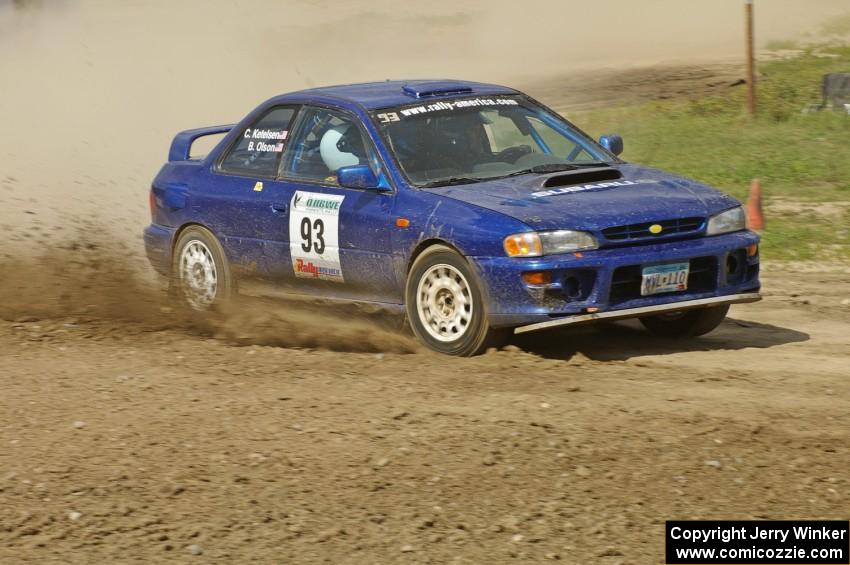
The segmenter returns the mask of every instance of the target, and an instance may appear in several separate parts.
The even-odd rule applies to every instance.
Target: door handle
[[[283,203],[279,203],[281,204],[272,204],[271,207],[273,212],[279,214],[285,214],[287,210],[287,204]]]

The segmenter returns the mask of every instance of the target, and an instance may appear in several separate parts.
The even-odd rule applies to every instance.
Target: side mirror
[[[362,189],[380,189],[380,181],[372,170],[368,165],[355,165],[351,166],[345,166],[337,169],[337,181],[340,187]]]
[[[603,135],[598,142],[606,149],[613,154],[618,156],[624,151],[624,144],[623,139],[620,135],[614,134],[610,134],[606,135]]]

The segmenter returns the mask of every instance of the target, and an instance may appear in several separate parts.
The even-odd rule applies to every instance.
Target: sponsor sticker
[[[535,192],[530,195],[534,198],[539,198],[586,191],[643,184],[653,184],[659,182],[655,180],[622,180],[620,181],[612,181],[590,184],[571,186],[560,187],[542,191]]]
[[[408,107],[391,112],[379,113],[377,117],[381,123],[387,123],[400,121],[401,119],[414,117],[429,114],[436,112],[447,112],[469,108],[488,107],[497,107],[518,106],[520,102],[511,98],[496,98],[478,97],[476,98],[448,101],[440,101],[428,104],[424,104],[419,106]]]
[[[341,195],[296,191],[290,203],[290,249],[295,277],[310,278],[344,282],[339,256],[339,213],[345,197]]]

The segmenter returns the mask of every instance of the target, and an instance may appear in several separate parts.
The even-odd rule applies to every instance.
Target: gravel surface
[[[502,563],[559,560],[572,563],[662,563],[664,519],[847,518],[850,425],[848,367],[850,308],[839,303],[846,296],[847,272],[817,273],[768,270],[766,301],[735,308],[719,330],[703,338],[679,343],[655,340],[631,322],[534,335],[475,359],[453,359],[420,351],[402,335],[353,331],[337,318],[335,328],[308,327],[299,338],[318,331],[335,336],[334,349],[266,345],[277,329],[283,341],[293,328],[285,312],[268,313],[254,325],[239,317],[240,331],[177,323],[154,302],[149,316],[109,317],[110,309],[89,304],[90,315],[69,316],[70,304],[53,316],[44,308],[29,316],[0,312],[0,471],[0,563]]]

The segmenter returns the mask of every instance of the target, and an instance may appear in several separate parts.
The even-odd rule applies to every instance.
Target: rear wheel
[[[177,297],[192,310],[204,312],[222,308],[230,301],[233,285],[229,265],[221,245],[213,234],[208,230],[199,226],[192,226],[182,232],[175,247],[172,269],[172,284]]]
[[[722,305],[670,313],[640,318],[640,322],[650,331],[654,334],[665,337],[695,337],[711,332],[723,321],[729,311],[729,305]]]
[[[446,246],[436,245],[425,250],[415,261],[409,273],[406,288],[406,304],[408,320],[417,338],[430,348],[441,353],[462,356],[471,356],[481,353],[490,347],[501,346],[510,334],[509,330],[490,328],[480,283],[468,262],[460,255]]]

